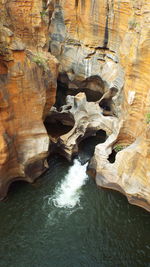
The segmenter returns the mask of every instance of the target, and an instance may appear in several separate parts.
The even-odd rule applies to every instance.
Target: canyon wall
[[[113,97],[115,113],[119,121],[114,131],[103,145],[97,146],[91,165],[96,171],[96,181],[98,185],[118,190],[124,193],[131,203],[150,209],[150,130],[149,126],[150,102],[150,92],[149,88],[150,80],[149,70],[150,56],[150,42],[149,38],[150,26],[150,3],[146,0],[51,0],[45,1],[30,0],[26,1],[12,0],[0,0],[0,99],[0,111],[1,115],[0,124],[0,196],[3,198],[11,181],[18,179],[33,181],[45,168],[46,164],[45,160],[48,154],[49,139],[43,122],[50,108],[55,102],[56,84],[57,74],[60,82],[66,86],[70,92],[91,91],[93,95],[99,92],[97,99],[112,88],[116,88],[117,94]],[[120,146],[122,150],[118,152],[114,163],[110,163],[108,159],[115,145]]]
[[[47,165],[46,159],[48,154],[49,144],[49,138],[46,130],[44,126],[43,121],[50,107],[54,104],[55,100],[56,87],[58,63],[55,57],[48,53],[48,22],[43,20],[40,12],[43,12],[43,2],[34,0],[32,1],[1,1],[0,2],[0,200],[5,197],[10,183],[15,180],[25,180],[31,182],[37,177],[46,169]]]
[[[58,79],[67,84],[69,89],[77,90],[82,87],[82,82],[87,80],[88,77],[100,77],[102,86],[92,85],[88,83],[87,87],[94,91],[97,90],[103,93],[113,87],[118,88],[118,94],[114,99],[116,112],[120,122],[116,131],[105,144],[97,147],[93,161],[93,166],[96,170],[96,181],[98,185],[115,189],[124,193],[128,198],[131,203],[138,205],[150,210],[150,149],[149,130],[150,96],[149,83],[150,85],[150,73],[149,69],[150,57],[150,42],[149,38],[150,26],[150,3],[145,0],[85,0],[77,0],[73,1],[66,0],[62,0],[54,2],[54,10],[51,21],[50,32],[51,37],[50,44],[51,53],[55,55],[61,63],[59,70],[60,74]],[[108,158],[112,151],[114,145],[118,145],[123,151],[118,152],[114,163],[109,163]]]

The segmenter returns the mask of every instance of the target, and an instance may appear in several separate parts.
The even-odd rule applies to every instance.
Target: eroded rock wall
[[[122,88],[124,81],[124,75],[123,70],[119,62],[118,54],[119,42],[116,36],[118,36],[116,26],[117,20],[115,14],[116,10],[112,8],[112,4],[107,1],[90,0],[86,1],[63,1],[55,1],[54,10],[51,22],[50,31],[51,36],[50,47],[51,52],[58,58],[61,64],[59,69],[62,74],[62,81],[64,72],[68,75],[68,80],[69,88],[75,88],[80,87],[80,82],[87,78],[95,75],[99,75],[105,84],[105,90],[115,85],[118,89]],[[93,91],[98,89],[91,88]]]
[[[43,2],[34,0],[28,1],[9,1],[0,1],[0,199],[5,197],[10,183],[14,180],[21,179],[31,182],[45,170],[47,165],[45,160],[48,154],[49,140],[43,121],[48,111],[55,101],[57,73],[58,63],[55,57],[48,53],[48,22],[43,20],[41,15],[43,11]]]
[[[76,88],[79,86],[79,82],[91,76],[98,75],[104,83],[104,92],[113,86],[119,89],[119,93],[114,100],[118,109],[118,116],[120,120],[120,124],[117,132],[109,139],[110,143],[105,145],[106,153],[104,157],[104,166],[100,163],[102,155],[97,151],[95,155],[97,175],[96,179],[98,184],[105,187],[111,187],[124,193],[132,203],[139,205],[149,210],[150,200],[150,174],[149,170],[150,162],[149,121],[148,117],[150,112],[150,91],[149,87],[150,81],[150,73],[149,69],[150,57],[150,42],[149,38],[150,26],[150,3],[146,0],[100,0],[77,0],[73,1],[65,0],[53,2],[54,8],[50,30],[51,37],[50,46],[51,51],[59,60],[61,64],[59,69],[63,79],[63,73],[67,74],[69,87]],[[124,149],[118,153],[114,164],[108,163],[108,157],[112,150],[113,146],[118,143],[123,147],[129,146],[128,150]],[[115,171],[108,175],[111,168]],[[120,92],[123,87],[122,96]],[[101,90],[99,88],[94,90]],[[108,144],[109,149],[106,148]],[[103,167],[107,165],[106,169]],[[130,150],[130,144],[132,145]]]
[[[66,84],[70,90],[82,89],[101,92],[103,94],[110,89],[115,88],[119,91],[114,98],[115,110],[120,122],[110,137],[102,147],[98,145],[93,160],[93,165],[97,172],[96,180],[99,185],[116,189],[124,193],[132,203],[139,205],[149,210],[150,198],[150,149],[149,126],[150,102],[149,98],[150,94],[149,86],[150,82],[149,67],[150,43],[149,39],[150,25],[150,3],[146,0],[53,0],[44,1],[30,0],[26,1],[12,0],[0,0],[0,81],[1,85],[0,98],[0,127],[1,131],[0,154],[0,193],[2,198],[5,194],[9,184],[13,179],[24,179],[31,181],[44,170],[44,161],[47,156],[49,141],[46,131],[43,125],[43,120],[49,109],[55,102],[56,81],[58,64],[56,57],[60,63],[59,70],[59,81]],[[117,143],[124,147],[129,146],[117,154],[114,164],[109,163],[108,158],[113,148]]]

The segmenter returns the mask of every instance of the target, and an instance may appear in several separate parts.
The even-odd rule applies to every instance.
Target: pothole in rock
[[[98,130],[94,136],[89,136],[85,138],[79,142],[79,139],[78,141],[79,145],[78,146],[78,152],[79,158],[82,164],[83,164],[88,161],[94,154],[96,144],[97,145],[106,141],[107,137],[106,132],[103,130]]]
[[[107,111],[111,111],[111,104],[109,102],[109,100],[108,102],[105,98],[99,105],[103,110]]]
[[[60,107],[66,104],[66,97],[68,93],[68,87],[66,83],[62,83],[62,82],[58,80],[57,83],[57,88],[56,97],[56,101],[54,106],[59,110]]]
[[[46,119],[44,123],[45,126],[49,136],[53,137],[54,138],[58,138],[58,137],[67,133],[72,129],[74,125],[74,121],[72,121],[72,125],[66,125],[64,124],[60,121],[59,120],[51,121],[47,119]]]
[[[110,163],[114,163],[115,161],[117,152],[113,149],[111,154],[109,155],[108,160]]]
[[[112,116],[116,115],[115,112],[115,105],[112,99],[116,94],[118,91],[118,89],[114,87],[111,88],[105,92],[105,93],[99,101],[99,105],[103,110],[103,115],[106,116]]]
[[[84,92],[86,96],[88,102],[95,102],[99,100],[102,96],[103,95],[99,92],[93,91],[88,88],[81,88],[79,89],[68,89],[68,93],[69,95],[73,95],[74,96],[80,92]]]
[[[67,95],[71,95],[74,96],[80,92],[84,92],[86,95],[87,101],[90,102],[95,102],[99,100],[103,96],[105,89],[104,90],[105,86],[104,83],[101,78],[97,75],[89,77],[82,81],[75,80],[71,81],[69,79],[67,74],[65,73],[61,73],[58,78],[57,85],[57,90],[55,107],[58,109],[63,105],[67,104],[65,100]]]

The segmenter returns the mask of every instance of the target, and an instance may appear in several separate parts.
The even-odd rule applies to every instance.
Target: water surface
[[[149,266],[150,259],[149,255],[150,251],[150,218],[149,213],[135,206],[129,205],[125,197],[116,192],[106,190],[98,189],[92,179],[85,174],[84,167],[78,163],[69,163],[64,159],[57,155],[53,155],[50,160],[50,169],[33,185],[22,183],[17,183],[13,185],[9,193],[7,201],[0,203],[0,266],[5,267],[91,267],[128,267]],[[82,182],[77,185],[74,191],[70,179],[71,168],[76,164],[77,170],[82,169]],[[63,188],[65,182],[72,188],[73,192],[64,202],[63,198],[59,198],[60,194],[66,194]],[[77,196],[72,205],[67,205]],[[85,157],[87,160],[87,152]]]

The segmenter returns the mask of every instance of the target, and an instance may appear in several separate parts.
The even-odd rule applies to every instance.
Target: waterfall
[[[75,159],[73,164],[70,168],[67,175],[66,175],[64,180],[61,183],[56,189],[52,198],[53,204],[57,207],[73,208],[74,207],[78,204],[80,203],[80,197],[82,192],[81,191],[81,187],[85,184],[88,177],[86,173],[87,163],[83,165],[78,161],[80,160]]]

